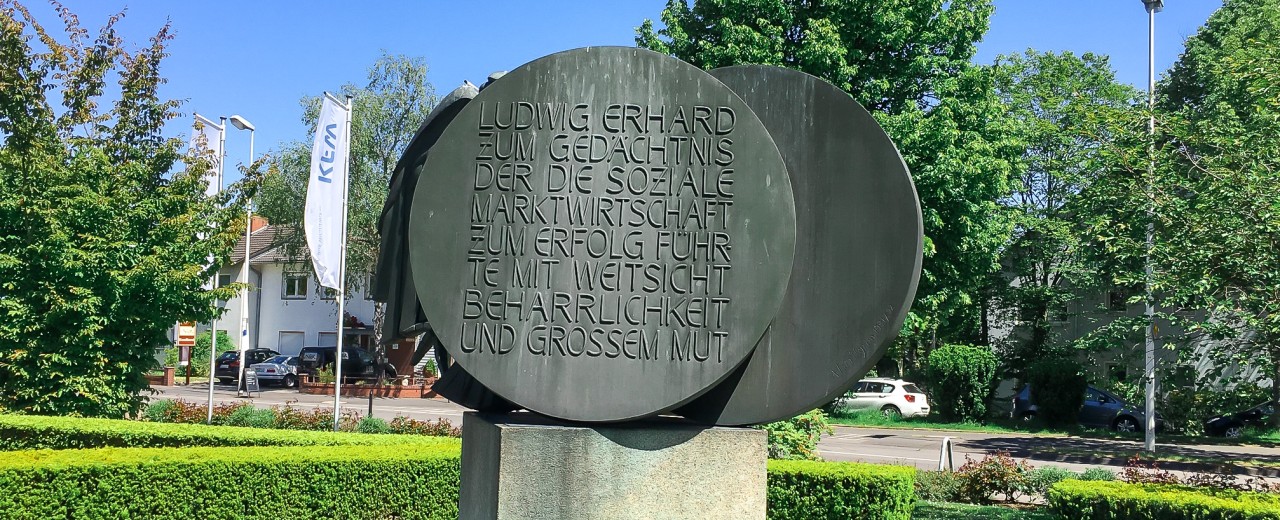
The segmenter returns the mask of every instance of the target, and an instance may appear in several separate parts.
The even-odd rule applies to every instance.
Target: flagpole
[[[346,141],[346,161],[343,178],[342,197],[341,240],[339,268],[337,331],[337,338],[335,364],[334,425],[334,430],[338,431],[340,423],[340,404],[342,375],[344,331],[345,276],[347,237],[347,204],[351,158],[351,146],[352,96],[348,95],[346,99],[346,119],[345,123]]]
[[[208,397],[207,424],[212,424],[214,404],[214,392],[215,370],[217,354],[217,316],[211,322],[210,368],[208,374]],[[217,191],[220,192],[223,184],[223,167],[225,155],[225,133],[226,117],[220,117],[221,125],[219,129],[219,148],[218,167],[216,175]],[[215,270],[213,286],[217,288],[218,274]]]

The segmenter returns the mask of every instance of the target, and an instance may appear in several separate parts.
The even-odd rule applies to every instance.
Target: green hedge
[[[1117,482],[1091,482],[1068,480],[1053,485],[1048,491],[1048,501],[1051,509],[1063,518],[1080,519],[1193,520],[1280,520],[1280,495],[1166,485],[1142,484],[1129,484]]]
[[[459,439],[427,436],[318,432],[96,419],[0,415],[0,449],[13,450],[0,455],[0,518],[276,518],[456,518],[461,444]],[[774,460],[768,466],[768,517],[772,519],[825,518],[909,519],[914,502],[914,470],[910,468],[852,463]]]
[[[345,446],[198,448],[107,448],[92,450],[46,450],[9,452],[0,457],[0,518],[26,520],[54,518],[81,519],[170,518],[175,519],[216,518],[277,519],[281,518],[420,519],[454,519],[458,517],[459,447],[455,440],[438,446]]]
[[[915,501],[914,488],[915,469],[907,467],[836,462],[794,461],[770,460],[768,467],[768,516],[771,520],[824,518],[839,519],[857,518],[866,519],[906,520],[910,518]]]
[[[442,443],[442,438],[414,435],[393,435],[262,429],[257,428],[161,423],[121,420],[0,414],[0,451],[16,450],[121,447],[169,447],[284,446],[374,445],[437,444]]]

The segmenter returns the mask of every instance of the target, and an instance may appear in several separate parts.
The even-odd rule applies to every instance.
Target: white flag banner
[[[326,93],[323,100],[312,149],[311,163],[304,215],[304,229],[316,275],[322,286],[339,289],[343,264],[346,203],[345,196],[349,147],[347,131],[348,108]]]
[[[222,135],[225,130],[223,126],[197,113],[194,117],[196,121],[189,146],[189,150],[197,155],[209,157],[212,161],[210,170],[206,176],[207,183],[206,196],[216,195],[221,190],[221,163],[223,159],[223,142]]]

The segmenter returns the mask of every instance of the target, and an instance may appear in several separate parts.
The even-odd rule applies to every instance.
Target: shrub
[[[1047,358],[1032,363],[1027,370],[1028,382],[1031,386],[1031,399],[1037,406],[1037,418],[1052,426],[1076,425],[1079,411],[1083,403],[1087,382],[1078,363],[1068,359],[1056,358]]]
[[[1067,479],[1052,486],[1047,494],[1050,509],[1063,518],[1082,519],[1109,519],[1118,518],[1142,520],[1150,519],[1169,520],[1280,520],[1280,495],[1215,489],[1201,489],[1172,485],[1150,484],[1129,484],[1118,482],[1087,482]]]
[[[357,424],[356,431],[362,433],[382,434],[391,433],[390,427],[386,421],[380,418],[368,416],[360,420]]]
[[[1015,460],[1006,452],[998,452],[976,460],[966,457],[966,462],[959,470],[960,487],[959,491],[962,501],[978,504],[988,504],[993,502],[994,497],[1002,495],[1006,501],[1015,501],[1019,493],[1026,486],[1025,475],[1032,469],[1027,463]]]
[[[458,515],[459,449],[457,441],[440,439],[438,446],[395,446],[261,447],[161,449],[116,449],[20,452],[7,454],[0,462],[0,518],[311,518],[319,514],[325,518],[376,519],[456,519]]]
[[[913,481],[915,470],[907,467],[835,462],[793,461],[769,460],[767,497],[768,505],[768,518],[772,520],[809,519],[817,517],[834,518],[882,519],[909,520],[915,499]]]
[[[929,471],[921,470],[916,473],[915,485],[916,495],[919,500],[934,502],[957,502],[961,500],[960,491],[961,480],[959,474],[949,471]]]
[[[1023,485],[1020,490],[1025,495],[1038,496],[1043,497],[1052,485],[1064,480],[1076,478],[1081,478],[1077,474],[1071,471],[1055,467],[1042,467],[1033,469],[1024,474],[1023,479]]]
[[[242,446],[285,446],[429,444],[446,441],[435,437],[390,435],[370,435],[351,433],[300,431],[286,431],[198,424],[172,424],[122,420],[16,415],[0,414],[0,450],[70,449],[114,447],[181,447],[204,446],[219,447]]]
[[[1095,467],[1086,469],[1078,478],[1079,480],[1088,481],[1112,481],[1116,480],[1116,473],[1108,469]]]
[[[833,431],[824,413],[819,410],[813,410],[788,420],[771,423],[756,427],[766,431],[768,435],[768,444],[769,458],[774,459],[801,460],[818,460],[817,444],[823,434],[831,434]]]
[[[262,428],[274,428],[276,421],[276,415],[274,411],[270,409],[261,409],[250,406],[243,406],[235,409],[226,417],[222,424],[229,426],[236,426]]]
[[[142,419],[154,422],[166,422],[168,418],[174,414],[177,406],[173,400],[160,400],[152,402],[144,409]]]
[[[934,407],[946,420],[978,421],[986,417],[988,400],[994,390],[998,361],[991,348],[965,345],[943,345],[929,354],[927,376],[930,385]]]
[[[447,419],[439,419],[432,421],[421,421],[401,416],[397,416],[390,422],[389,427],[391,433],[402,434],[409,434],[452,437],[461,438],[462,434],[461,428],[455,427]]]

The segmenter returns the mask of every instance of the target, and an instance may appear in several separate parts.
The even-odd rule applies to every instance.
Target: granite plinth
[[[464,415],[460,516],[461,520],[568,519],[765,519],[766,506],[766,433],[760,430],[701,426],[662,421],[592,426],[554,422],[533,416],[472,413]]]

